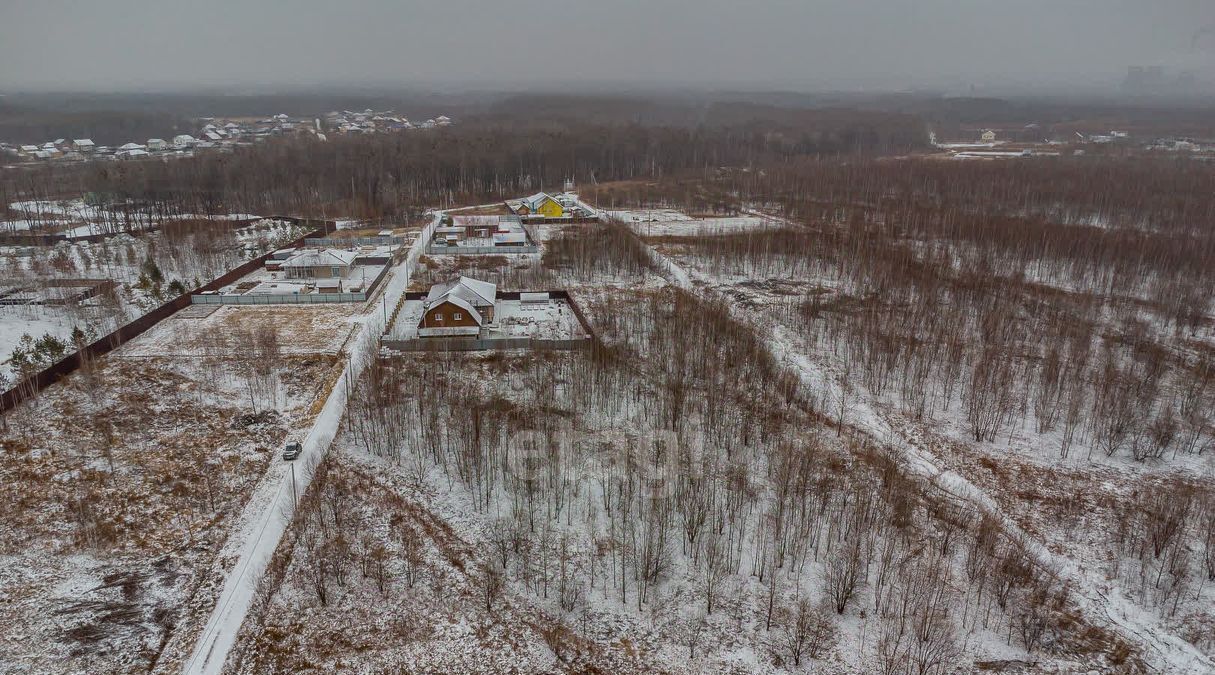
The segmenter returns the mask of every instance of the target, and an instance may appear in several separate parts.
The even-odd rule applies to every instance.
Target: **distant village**
[[[1083,133],[1076,131],[1048,139],[1038,124],[1030,124],[999,129],[985,128],[963,130],[963,138],[944,142],[939,141],[935,133],[929,132],[929,143],[942,152],[941,156],[956,159],[1000,159],[1024,157],[1057,157],[1063,155],[1080,156],[1104,146],[1116,146],[1122,149],[1135,149],[1151,152],[1183,153],[1199,160],[1215,160],[1215,141],[1181,137],[1162,137],[1140,138],[1125,130],[1113,130],[1103,133]]]
[[[302,118],[279,114],[265,118],[200,118],[201,126],[195,134],[180,134],[167,139],[161,138],[134,140],[118,146],[98,145],[90,138],[74,139],[59,138],[38,144],[13,144],[0,142],[0,156],[21,162],[121,160],[188,157],[197,152],[231,152],[237,147],[250,145],[268,138],[305,135],[325,142],[330,134],[371,134],[429,130],[450,126],[453,120],[443,115],[416,123],[391,110],[377,111],[367,109],[361,112],[345,110],[329,112],[322,117]]]

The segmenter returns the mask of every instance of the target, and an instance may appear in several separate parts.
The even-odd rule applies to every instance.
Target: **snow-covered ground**
[[[347,344],[343,371],[333,384],[310,427],[298,432],[304,451],[294,462],[274,461],[270,474],[259,484],[225,546],[237,560],[225,580],[214,609],[203,628],[183,669],[188,674],[218,674],[222,671],[266,568],[286,529],[295,505],[306,492],[312,477],[312,469],[324,458],[336,434],[346,407],[351,383],[356,382],[371,357],[385,324],[378,306],[395,306],[408,285],[410,272],[443,215],[437,212],[432,222],[414,243],[403,263],[393,268],[391,277],[382,289],[380,303],[370,299],[367,306],[370,311],[356,320],[359,331]]]
[[[655,274],[556,274],[577,296],[620,363],[600,370],[583,355],[530,353],[448,354],[385,360],[388,370],[358,385],[322,480],[312,487],[316,501],[299,514],[278,554],[283,565],[238,644],[240,673],[289,672],[305,668],[360,670],[678,672],[794,672],[786,646],[789,603],[803,594],[821,599],[828,552],[807,554],[803,564],[786,563],[777,589],[762,572],[773,486],[783,472],[769,454],[785,443],[821,442],[833,449],[813,463],[828,484],[866,484],[864,464],[835,453],[845,445],[801,404],[789,402],[762,372],[763,355],[747,352],[748,336],[713,316],[712,304],[682,301],[671,285],[710,297],[691,271],[659,260],[665,279]],[[696,400],[680,423],[692,450],[731,453],[737,485],[706,469],[715,504],[729,503],[742,491],[748,530],[715,556],[702,548],[713,527],[689,543],[681,532],[659,545],[659,581],[640,595],[635,557],[648,550],[645,512],[623,516],[637,527],[622,533],[610,448],[628,446],[617,436],[655,427],[680,395]],[[1020,659],[1062,672],[1086,672],[1101,655],[1026,653],[993,615],[991,625],[982,617],[984,604],[955,576],[948,596],[966,631],[957,635],[961,651],[942,672],[965,672],[981,660]],[[536,504],[512,479],[509,452],[500,475],[497,437],[563,423],[602,441],[607,457],[560,454],[555,476],[544,470]],[[875,673],[883,625],[874,612],[872,591],[866,585],[846,612],[829,614],[840,636],[801,669],[841,673]],[[913,556],[956,537],[938,532],[916,503],[907,536]],[[688,528],[694,494],[679,491],[672,517]],[[689,477],[645,485],[655,504]],[[726,422],[713,442],[701,436],[709,408]],[[732,560],[720,579],[707,572],[707,558]],[[723,381],[700,382],[697,373],[725,367]],[[949,474],[937,471],[933,490],[955,486]],[[715,609],[705,612],[705,594],[719,582]],[[495,571],[506,576],[498,598],[491,593]],[[772,598],[778,604],[771,626],[764,619]],[[387,427],[396,427],[399,435],[376,439]],[[383,580],[377,581],[376,560],[384,560]],[[819,495],[823,485],[797,487]],[[554,488],[567,496],[553,503]],[[413,543],[421,557],[410,563]]]
[[[263,378],[241,363],[241,348],[188,359],[139,355],[141,336],[91,367],[50,388],[8,414],[0,440],[6,451],[0,459],[0,477],[9,488],[0,504],[6,526],[0,530],[0,619],[7,628],[0,637],[0,671],[17,673],[153,671],[162,658],[169,661],[181,634],[191,634],[213,603],[217,571],[227,563],[217,556],[225,531],[268,465],[287,430],[306,417],[327,367],[326,357],[294,356]]]
[[[48,247],[0,247],[0,279],[28,280],[74,278],[110,279],[118,283],[113,296],[91,298],[78,306],[0,306],[0,371],[11,375],[6,363],[17,341],[27,332],[35,339],[49,333],[63,340],[77,327],[93,338],[107,334],[167,300],[169,284],[176,279],[189,289],[206,282],[243,262],[249,255],[262,253],[303,234],[302,228],[281,221],[261,221],[235,232],[170,237],[160,232],[133,235],[123,234],[98,242],[70,242]],[[159,297],[155,285],[139,286],[150,259],[162,275]],[[71,208],[88,210],[81,204]]]
[[[769,218],[758,215],[746,215],[735,217],[705,218],[692,218],[682,211],[674,209],[654,209],[652,210],[618,210],[605,212],[607,215],[629,224],[640,233],[646,236],[701,237],[735,232],[777,228],[781,225]]]
[[[1102,556],[1093,556],[1087,547],[1059,538],[1024,509],[1035,507],[1009,499],[1006,491],[1016,486],[988,483],[982,488],[969,478],[975,468],[941,452],[946,448],[970,447],[973,443],[959,421],[946,418],[931,424],[916,423],[898,412],[898,406],[883,397],[870,394],[851,376],[829,345],[818,345],[804,337],[798,327],[772,321],[773,307],[784,305],[748,276],[724,278],[697,268],[695,256],[669,256],[651,248],[656,263],[671,282],[687,290],[729,302],[742,318],[766,335],[772,356],[796,372],[804,388],[842,423],[853,426],[872,438],[899,449],[911,471],[973,508],[998,518],[1014,536],[1033,543],[1032,550],[1043,568],[1053,570],[1072,586],[1074,600],[1087,619],[1109,627],[1142,650],[1144,659],[1161,672],[1204,673],[1215,671],[1215,660],[1176,634],[1171,623],[1155,612],[1133,601],[1129,590],[1110,578]],[[1215,457],[1184,458],[1167,471],[1193,472],[1207,480],[1215,476]],[[1084,477],[1082,490],[1102,490],[1102,467],[1110,467],[1109,458],[1093,458],[1073,457],[1072,466],[1086,465],[1098,470]],[[1129,466],[1125,459],[1115,460],[1121,472],[1105,472],[1105,480],[1117,481],[1144,470],[1143,464]],[[980,445],[990,456],[1001,456],[1008,446]],[[1056,453],[1057,441],[1053,436],[1042,440],[1047,454]],[[1019,436],[1023,450],[1033,448],[1035,443],[1022,432]],[[645,223],[631,222],[629,227],[647,237]],[[1030,523],[1035,526],[1032,533],[1022,527]],[[810,280],[821,287],[828,280]]]
[[[168,214],[154,217],[137,211],[128,214],[121,211],[87,203],[83,198],[52,201],[29,200],[10,203],[8,209],[23,216],[22,221],[10,221],[37,225],[44,228],[48,225],[72,223],[95,226],[97,232],[83,229],[68,236],[79,236],[110,231],[99,226],[106,224],[124,223],[137,229],[154,224],[159,220],[183,220],[200,219],[223,220],[247,220],[259,218],[256,214],[236,213],[210,215],[188,214]],[[1,232],[7,224],[0,224]]]

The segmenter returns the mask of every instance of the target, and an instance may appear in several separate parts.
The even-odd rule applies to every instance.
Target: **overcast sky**
[[[133,90],[217,85],[412,84],[463,86],[557,86],[571,83],[864,89],[1021,83],[1040,85],[1114,83],[1132,63],[1193,70],[1204,80],[1215,70],[1215,0],[431,0],[213,0],[187,3],[176,0],[0,0],[0,88]]]

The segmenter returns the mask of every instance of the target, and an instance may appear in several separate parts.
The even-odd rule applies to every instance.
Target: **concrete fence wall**
[[[536,253],[540,250],[537,245],[507,246],[440,246],[430,245],[427,249],[427,254],[438,255],[479,255],[502,254],[517,254]]]
[[[387,350],[404,352],[475,351],[516,349],[555,350],[589,349],[593,340],[589,338],[573,339],[537,339],[521,337],[519,338],[492,338],[488,339],[468,338],[422,338],[406,340],[381,340],[381,346]]]
[[[321,238],[308,238],[304,241],[306,246],[315,247],[325,247],[342,248],[352,246],[363,246],[367,245],[382,246],[402,245],[410,242],[406,237],[369,237],[347,238],[325,237]]]

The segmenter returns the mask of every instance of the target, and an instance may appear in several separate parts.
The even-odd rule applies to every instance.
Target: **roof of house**
[[[501,217],[495,215],[458,215],[452,217],[453,227],[465,228],[472,227],[492,229],[497,227]]]
[[[90,139],[77,139],[73,141],[73,145],[80,146],[92,146],[96,144]]]
[[[492,306],[496,297],[496,286],[491,283],[462,276],[455,279],[432,286],[425,301],[426,306],[454,297],[460,298],[477,307]]]
[[[493,240],[496,245],[500,244],[509,245],[522,245],[526,244],[526,234],[522,232],[500,232],[493,235]]]
[[[117,150],[124,151],[140,149],[144,149],[145,146],[131,142],[129,142],[117,148],[119,149]]]
[[[154,144],[158,143],[162,144],[166,142],[162,139],[158,138],[150,138],[148,141],[149,144]]]
[[[348,266],[352,264],[357,256],[357,252],[332,249],[322,250],[305,250],[283,262],[283,267],[319,267],[339,265]]]
[[[434,305],[431,305],[431,307],[445,303],[449,303],[469,313],[479,325],[483,324],[484,320],[482,316],[472,304],[467,300],[456,295],[452,294],[445,297]]]
[[[521,201],[531,210],[534,210],[540,207],[544,201],[549,200],[557,201],[545,193],[541,192],[525,198]]]

